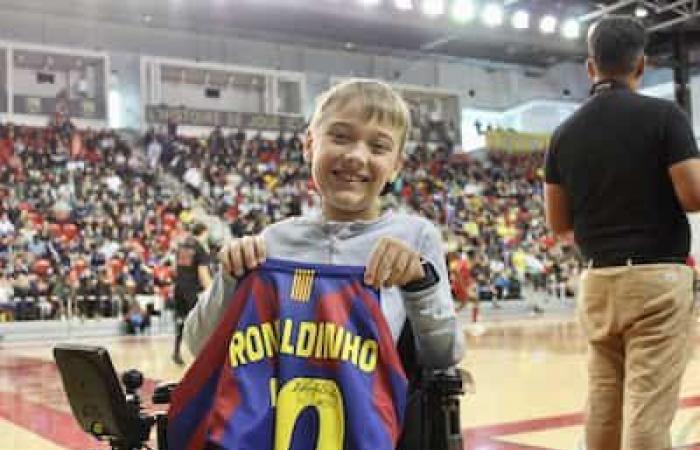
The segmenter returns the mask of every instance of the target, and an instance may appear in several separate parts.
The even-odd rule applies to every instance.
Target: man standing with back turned
[[[677,407],[681,380],[690,353],[693,299],[693,271],[684,263],[689,253],[690,233],[685,211],[700,211],[700,161],[692,130],[684,113],[670,102],[636,94],[645,66],[645,30],[637,20],[626,17],[606,17],[592,27],[588,36],[588,73],[593,82],[590,99],[555,131],[546,158],[545,204],[548,225],[560,237],[574,239],[585,259],[579,301],[579,317],[589,344],[589,386],[586,425],[586,445],[588,450],[663,450],[671,448],[670,427]]]

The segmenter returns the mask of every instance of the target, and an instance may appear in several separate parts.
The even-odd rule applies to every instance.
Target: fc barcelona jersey
[[[400,434],[406,398],[407,381],[388,325],[382,315],[378,292],[363,284],[363,267],[316,265],[268,259],[262,266],[242,279],[219,324],[173,394],[169,415],[168,444],[171,450],[219,449],[246,450],[394,450]]]

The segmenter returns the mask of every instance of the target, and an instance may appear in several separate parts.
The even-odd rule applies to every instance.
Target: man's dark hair
[[[206,225],[202,223],[197,223],[193,226],[192,230],[192,234],[197,237],[201,236],[207,229]]]
[[[635,69],[639,58],[643,55],[647,40],[645,29],[641,22],[633,17],[625,16],[608,16],[595,23],[591,28],[588,35],[588,54],[594,61],[599,71],[606,75],[630,75]]]

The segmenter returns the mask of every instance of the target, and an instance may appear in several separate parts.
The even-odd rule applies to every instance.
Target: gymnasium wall
[[[302,72],[307,75],[305,112],[310,112],[313,98],[327,87],[331,78],[353,76],[378,77],[398,83],[440,88],[458,92],[463,107],[503,110],[534,100],[547,99],[575,100],[584,98],[586,93],[585,75],[578,64],[562,64],[547,68],[528,68],[481,61],[456,61],[443,58],[385,56],[357,51],[335,50],[197,33],[191,31],[153,28],[140,23],[128,24],[85,20],[0,9],[0,39],[38,44],[103,50],[109,53],[113,74],[112,89],[119,90],[122,122],[126,126],[132,125],[138,106],[133,100],[139,98],[138,55],[150,55]]]

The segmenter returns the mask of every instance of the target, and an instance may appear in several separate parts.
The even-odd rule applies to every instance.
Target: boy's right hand
[[[266,249],[264,239],[259,235],[254,236],[247,236],[240,238],[234,239],[225,245],[219,253],[219,259],[225,272],[232,276],[240,277],[248,270],[253,270],[265,261],[266,257]]]

